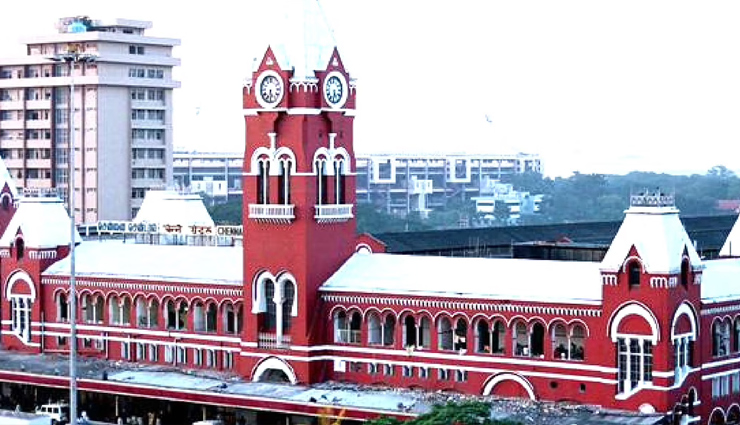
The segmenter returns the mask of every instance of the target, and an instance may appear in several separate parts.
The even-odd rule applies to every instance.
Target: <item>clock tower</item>
[[[310,346],[323,343],[324,322],[318,292],[319,286],[334,273],[353,252],[356,236],[354,212],[355,194],[355,171],[353,145],[353,120],[355,113],[355,85],[344,65],[320,7],[315,0],[305,0],[288,15],[288,31],[271,41],[242,91],[246,128],[243,188],[245,322],[242,347],[251,353],[242,357],[242,372],[258,381],[276,371],[292,382],[310,382],[319,380],[326,369],[321,361],[312,361]]]

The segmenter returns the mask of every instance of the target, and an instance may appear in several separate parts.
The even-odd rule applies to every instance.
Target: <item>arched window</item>
[[[545,347],[544,340],[545,334],[545,330],[544,325],[536,321],[532,326],[531,335],[530,349],[532,357],[539,357],[544,356]]]
[[[269,160],[265,159],[261,159],[257,161],[258,169],[258,174],[256,191],[257,195],[257,204],[269,204],[269,172],[270,164]]]
[[[573,360],[585,360],[585,342],[586,332],[584,327],[580,324],[576,324],[571,328],[570,341],[570,358]]]
[[[709,422],[710,425],[725,425],[725,418],[721,408],[717,408],[717,409],[713,411],[710,417]]]
[[[19,237],[15,239],[16,249],[16,259],[21,261],[24,257],[25,249],[25,244],[23,238]]]
[[[206,309],[205,316],[205,332],[217,332],[217,307],[215,303],[209,302]]]
[[[337,343],[349,343],[349,335],[347,315],[344,311],[340,310],[334,313],[334,341]]]
[[[149,303],[148,312],[148,319],[149,327],[159,327],[159,302],[155,299],[151,299]]]
[[[180,301],[177,312],[177,330],[187,330],[188,320],[188,304],[184,301]]]
[[[267,280],[265,284],[266,312],[264,313],[263,324],[263,331],[274,331],[276,327],[277,319],[276,314],[277,316],[276,306],[274,301],[275,293],[275,283],[271,280]]]
[[[195,332],[201,332],[205,331],[206,324],[205,313],[204,305],[202,301],[196,301],[193,305],[193,324]]]
[[[166,310],[167,324],[166,322],[167,329],[177,329],[177,311],[175,307],[175,304],[174,300],[169,300],[166,304]]]
[[[130,297],[125,296],[122,298],[121,313],[121,324],[123,325],[130,326],[131,322],[131,317],[132,303]]]
[[[11,294],[9,298],[11,306],[11,318],[12,316],[11,329],[12,333],[16,335],[21,341],[30,342],[31,338],[31,316],[33,300],[29,295],[21,295]]]
[[[150,327],[148,315],[148,307],[147,300],[142,296],[138,296],[135,300],[135,313],[136,317],[135,322],[138,328],[148,328]]]
[[[280,173],[278,177],[279,188],[278,193],[278,200],[279,204],[287,205],[291,203],[291,193],[290,189],[291,171],[292,163],[289,159],[284,159],[279,161],[280,167]]]
[[[681,264],[681,270],[680,281],[681,285],[685,288],[688,288],[689,283],[690,273],[689,260],[685,258],[684,258]]]
[[[417,346],[417,333],[416,320],[411,314],[405,316],[403,323],[404,332],[403,334],[404,338],[403,345],[404,347]]]
[[[450,319],[446,317],[439,318],[438,327],[438,348],[441,350],[454,350],[453,341],[453,332],[451,323]]]
[[[422,316],[419,321],[418,346],[427,349],[431,348],[430,320],[427,316]]]
[[[388,314],[385,318],[383,325],[383,346],[393,346],[395,343],[394,333],[395,333],[396,320],[394,316]]]
[[[240,304],[236,305],[236,306],[229,302],[227,302],[224,307],[223,320],[224,321],[223,326],[225,333],[230,334],[240,334],[242,329],[243,311],[243,306]]]
[[[739,316],[735,318],[734,323],[734,327],[733,332],[734,336],[733,345],[733,351],[736,352],[740,352],[740,316]]]
[[[560,323],[554,326],[552,338],[553,344],[553,355],[555,359],[583,360],[585,356],[584,343],[585,343],[586,331],[583,325],[574,323],[569,332],[564,324]]]
[[[113,325],[121,325],[121,300],[116,296],[114,295],[109,298],[108,304],[109,302],[109,323]]]
[[[628,265],[628,275],[629,287],[632,288],[639,287],[640,284],[641,266],[639,262],[635,260],[636,261],[631,261]]]
[[[292,316],[293,306],[295,299],[295,292],[293,283],[290,281],[283,281],[283,295],[282,312],[283,330],[288,332],[291,328],[292,324]]]
[[[569,359],[569,342],[566,327],[563,323],[559,323],[554,326],[553,331],[552,340],[553,338],[553,357],[556,359]]]
[[[327,168],[326,161],[322,159],[316,160],[315,166],[317,175],[316,186],[316,205],[324,205],[328,204],[328,192],[330,189],[328,186],[328,172]]]
[[[136,297],[136,323],[139,328],[153,328],[158,326],[159,306],[156,299],[149,301],[142,296]]]
[[[513,332],[514,354],[517,356],[530,356],[530,349],[529,344],[530,342],[526,324],[522,321],[517,321],[513,328]]]
[[[727,425],[736,425],[740,424],[740,408],[738,405],[734,404],[730,408],[727,413],[726,424]]]
[[[502,320],[495,320],[492,330],[492,354],[503,354],[505,351],[505,332],[506,326]]]
[[[100,324],[103,322],[104,304],[103,296],[87,294],[82,298],[82,306],[85,323]]]
[[[487,320],[479,319],[476,325],[475,339],[476,337],[476,352],[481,353],[491,353],[491,334]]]
[[[224,307],[224,319],[223,317],[224,322],[223,326],[226,334],[236,334],[236,315],[234,310],[234,306],[230,303],[226,303]]]
[[[381,326],[380,317],[377,313],[373,312],[368,315],[367,324],[368,322],[368,344],[373,345],[379,345],[382,343],[382,339],[383,327]]]
[[[57,322],[69,322],[69,307],[67,295],[61,292],[57,294]]]
[[[334,163],[335,168],[334,172],[335,178],[335,204],[345,204],[345,183],[344,168],[344,164],[342,160],[336,160]]]
[[[688,412],[689,416],[694,416],[695,404],[697,400],[696,394],[696,390],[692,387],[689,391],[688,398]]]
[[[720,321],[714,321],[712,324],[712,356],[719,356],[721,351],[722,340],[721,323]]]
[[[456,322],[455,326],[454,339],[454,350],[459,351],[463,351],[467,350],[467,335],[468,327],[467,322],[464,318],[459,318]]]
[[[4,211],[8,211],[10,208],[10,195],[6,194],[3,194],[1,198],[2,208]]]
[[[188,322],[188,307],[185,301],[176,302],[173,300],[169,300],[166,305],[167,313],[167,328],[174,330],[185,330]]]
[[[353,312],[350,319],[349,326],[349,342],[355,344],[361,343],[361,332],[362,320],[360,312]]]

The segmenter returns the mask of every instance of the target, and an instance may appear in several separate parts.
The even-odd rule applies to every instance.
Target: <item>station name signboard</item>
[[[112,234],[156,234],[173,235],[196,236],[210,236],[241,237],[243,233],[243,226],[218,226],[196,225],[171,224],[155,223],[144,223],[125,221],[98,221],[98,232]]]

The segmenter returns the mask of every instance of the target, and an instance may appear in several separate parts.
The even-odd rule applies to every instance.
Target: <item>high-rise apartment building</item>
[[[11,175],[20,188],[57,188],[64,199],[68,199],[69,155],[70,90],[74,85],[75,169],[75,203],[77,222],[90,223],[102,219],[129,219],[135,215],[147,189],[169,185],[172,181],[172,131],[173,89],[181,85],[172,78],[172,69],[181,62],[172,56],[173,47],[179,45],[179,40],[147,36],[144,32],[152,27],[151,22],[120,19],[104,22],[81,17],[59,19],[58,33],[26,39],[26,56],[14,59],[0,59],[0,152]],[[65,63],[57,60],[70,51],[93,58],[90,62]]]

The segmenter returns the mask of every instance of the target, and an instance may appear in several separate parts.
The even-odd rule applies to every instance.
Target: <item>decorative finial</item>
[[[630,206],[635,207],[642,207],[646,206],[651,207],[675,207],[675,195],[672,193],[667,193],[658,188],[656,188],[652,191],[645,189],[637,194],[632,194],[630,197]]]

